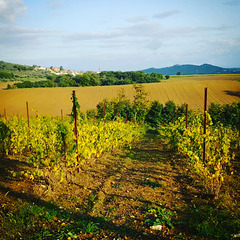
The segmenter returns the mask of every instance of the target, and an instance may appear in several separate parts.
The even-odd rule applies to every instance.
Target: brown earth
[[[115,86],[87,87],[65,88],[47,88],[27,89],[5,90],[3,88],[7,83],[2,83],[2,90],[0,82],[0,114],[4,114],[4,108],[9,115],[26,115],[26,101],[29,101],[30,114],[34,115],[36,111],[41,115],[61,116],[61,109],[64,115],[70,113],[72,108],[71,97],[72,91],[76,89],[76,95],[82,111],[85,111],[91,109],[95,109],[97,104],[101,101],[106,98],[110,99],[117,96],[121,88],[125,89],[126,95],[128,98],[132,100],[135,93],[132,85]],[[172,78],[163,81],[159,83],[153,83],[143,84],[148,93],[148,98],[150,101],[157,100],[164,104],[171,99],[178,105],[188,103],[190,109],[203,109],[204,87],[208,87],[208,103],[213,102],[223,104],[227,104],[238,101],[240,100],[240,74],[231,75],[206,75]]]
[[[113,154],[108,154],[98,159],[93,159],[85,164],[80,171],[65,168],[62,182],[59,181],[60,177],[57,173],[48,172],[47,177],[31,180],[25,177],[12,177],[11,171],[17,172],[33,170],[31,166],[23,161],[20,161],[15,157],[0,160],[0,210],[7,209],[14,209],[15,203],[20,200],[43,205],[50,201],[54,204],[59,206],[66,211],[72,211],[76,214],[84,215],[96,222],[99,217],[104,219],[101,225],[101,231],[97,234],[80,234],[78,239],[177,239],[174,236],[181,234],[186,239],[200,239],[194,237],[187,226],[176,226],[175,230],[164,224],[162,231],[155,231],[150,229],[148,225],[143,224],[147,217],[145,213],[148,207],[153,207],[164,208],[172,212],[176,212],[177,216],[172,220],[177,221],[182,221],[187,217],[185,210],[196,201],[207,202],[213,201],[213,196],[210,194],[205,194],[197,181],[194,173],[190,169],[183,158],[170,150],[158,139],[152,138],[148,138],[134,144],[132,149],[119,150]],[[239,204],[237,189],[239,186],[239,176],[235,176],[234,185],[235,189],[232,194],[232,198]],[[232,180],[228,183],[233,184]],[[229,194],[228,190],[225,194]]]

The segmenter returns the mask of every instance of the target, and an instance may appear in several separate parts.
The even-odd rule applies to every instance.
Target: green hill
[[[1,82],[14,81],[20,81],[29,80],[33,81],[46,80],[46,78],[49,73],[45,71],[41,70],[36,71],[34,70],[35,66],[30,66],[12,63],[4,62],[5,61],[0,61],[0,80]]]
[[[239,74],[240,72],[240,68],[224,68],[208,64],[199,65],[195,65],[188,64],[184,65],[175,65],[170,67],[160,68],[150,68],[143,70],[146,73],[154,73],[152,72],[160,73],[164,75],[176,75],[177,73],[183,75],[203,74]]]

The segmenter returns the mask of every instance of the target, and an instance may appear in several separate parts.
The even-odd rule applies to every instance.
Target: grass
[[[187,220],[191,230],[193,233],[200,237],[206,237],[220,239],[231,239],[233,234],[237,234],[240,228],[240,217],[239,213],[236,214],[229,212],[225,209],[219,209],[208,204],[193,208],[189,208],[189,212]]]
[[[145,213],[149,218],[145,220],[145,224],[149,224],[154,226],[155,225],[161,225],[163,224],[173,229],[174,227],[173,221],[172,218],[173,216],[177,216],[177,214],[173,212],[169,211],[164,208],[153,207],[149,207]]]
[[[94,222],[84,219],[79,218],[72,212],[67,211],[63,210],[56,206],[49,203],[43,206],[40,206],[34,203],[22,202],[18,202],[15,210],[3,212],[4,211],[0,212],[3,227],[0,231],[2,239],[61,239],[69,237],[73,238],[77,238],[77,234],[81,232],[86,233],[96,233],[98,230],[98,226]]]
[[[147,177],[144,181],[144,185],[143,183],[144,186],[148,186],[154,189],[157,188],[163,187],[162,186],[162,184],[154,181],[152,181],[148,178]]]

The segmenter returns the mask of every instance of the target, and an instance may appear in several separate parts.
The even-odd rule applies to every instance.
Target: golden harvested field
[[[0,113],[3,114],[5,108],[8,115],[14,115],[18,114],[22,115],[26,115],[26,101],[28,101],[31,115],[37,112],[41,115],[48,115],[59,116],[62,108],[64,114],[69,114],[72,108],[71,95],[73,90],[76,90],[76,94],[81,107],[83,111],[96,108],[96,105],[105,98],[110,99],[117,96],[121,88],[124,88],[128,97],[132,100],[134,95],[134,90],[132,85],[118,86],[86,87],[64,88],[47,88],[27,89],[5,90],[3,89],[8,85],[5,83],[0,83]],[[152,100],[158,100],[164,104],[169,100],[173,100],[178,106],[184,103],[188,103],[190,109],[203,109],[203,104],[204,88],[208,87],[208,104],[214,102],[224,104],[240,101],[240,81],[240,74],[233,75],[207,75],[171,78],[168,80],[157,83],[144,84],[146,90],[149,94],[147,99]]]

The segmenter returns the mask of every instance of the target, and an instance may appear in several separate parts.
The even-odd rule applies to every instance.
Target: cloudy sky
[[[100,66],[102,70],[126,71],[131,70],[140,70],[152,67],[165,67],[177,64],[199,64],[207,63],[223,67],[240,67],[240,0],[0,0],[0,60],[8,62],[31,65],[52,66],[62,66],[67,69],[82,71],[92,70],[96,72]]]

